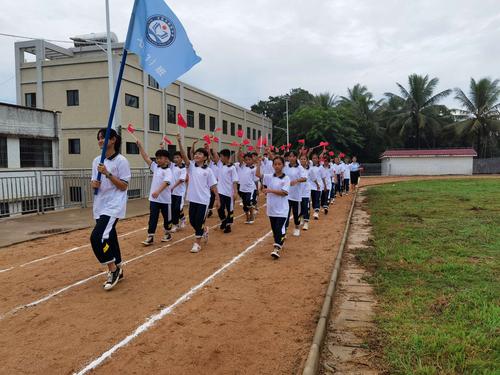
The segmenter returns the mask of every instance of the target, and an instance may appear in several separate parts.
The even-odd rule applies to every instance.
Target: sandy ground
[[[177,299],[271,230],[267,218],[262,212],[254,225],[244,225],[240,217],[229,236],[213,229],[208,246],[198,255],[189,254],[192,239],[170,244],[159,244],[145,249],[140,243],[145,234],[144,230],[122,237],[121,244],[124,259],[131,259],[155,248],[166,246],[155,253],[131,262],[124,267],[125,277],[114,291],[107,293],[100,288],[104,275],[75,286],[70,286],[102,271],[88,246],[66,253],[62,252],[88,243],[89,229],[32,241],[5,248],[0,252],[0,269],[8,270],[0,273],[0,359],[3,374],[24,373],[67,374],[77,371],[131,333],[149,317]],[[241,260],[143,334],[133,340],[96,369],[95,373],[234,374],[290,374],[299,371],[308,349],[352,196],[337,199],[329,214],[312,223],[311,229],[299,238],[289,236],[282,258],[278,261],[271,260],[272,239],[269,235]],[[118,234],[141,229],[146,225],[146,217],[119,222]],[[72,287],[31,307],[19,308],[68,286]],[[175,234],[175,241],[191,234],[191,229]],[[211,218],[208,225],[217,225],[217,219]],[[44,257],[51,257],[30,263]]]
[[[67,374],[78,371],[129,335],[148,318],[171,304],[269,232],[271,228],[262,208],[255,225],[244,225],[241,217],[237,220],[232,233],[228,235],[212,229],[209,243],[200,254],[189,254],[192,238],[181,239],[192,234],[191,228],[175,234],[174,242],[145,248],[139,242],[144,239],[147,219],[143,217],[121,221],[118,226],[118,234],[134,231],[120,239],[124,260],[132,260],[124,267],[125,277],[112,292],[103,292],[101,285],[105,276],[91,277],[103,271],[96,261],[88,244],[89,228],[3,248],[0,253],[0,372],[7,374]],[[282,258],[278,261],[271,260],[272,238],[268,235],[237,262],[143,333],[118,350],[93,372],[103,374],[137,374],[150,373],[173,374],[294,374],[300,371],[308,351],[351,201],[353,195],[337,199],[328,216],[321,215],[320,220],[312,222],[311,229],[298,238],[289,235]],[[402,179],[362,178],[363,185],[398,181]],[[217,226],[217,219],[210,218],[208,224]]]

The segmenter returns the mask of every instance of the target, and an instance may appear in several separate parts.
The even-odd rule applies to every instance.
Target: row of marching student
[[[162,147],[155,154],[154,161],[145,151],[140,141],[136,140],[139,152],[153,174],[149,197],[150,212],[146,239],[142,243],[143,247],[154,244],[160,213],[163,218],[163,232],[160,242],[172,241],[174,233],[185,228],[186,222],[183,209],[185,202],[189,202],[188,216],[189,222],[194,231],[194,240],[190,252],[199,254],[204,243],[208,243],[209,231],[205,223],[210,211],[215,208],[220,220],[219,229],[225,234],[231,233],[234,222],[235,203],[240,197],[245,217],[245,224],[254,225],[258,211],[258,198],[261,192],[266,197],[266,213],[269,219],[274,241],[271,256],[275,259],[281,258],[285,239],[291,225],[293,237],[299,237],[302,230],[310,230],[311,210],[313,220],[319,220],[321,211],[326,215],[336,198],[349,193],[350,185],[356,186],[359,179],[360,166],[355,157],[351,160],[338,157],[330,158],[332,152],[327,153],[325,148],[320,152],[316,148],[285,151],[280,155],[277,150],[266,146],[262,155],[252,150],[244,153],[242,145],[235,154],[227,148],[215,153],[208,139],[203,147],[195,148],[195,141],[188,156],[180,135],[176,135],[179,149],[172,155]],[[93,161],[91,186],[99,191],[95,197],[93,211],[96,224],[91,235],[91,245],[97,260],[108,267],[108,273],[103,288],[111,291],[123,277],[122,261],[116,228],[118,220],[125,217],[128,184],[131,177],[130,167],[126,158],[120,154],[121,137],[115,131],[111,130],[104,163],[100,164],[99,156]],[[97,135],[98,145],[102,150],[106,129],[100,129]],[[102,174],[101,182],[97,178],[98,173]]]

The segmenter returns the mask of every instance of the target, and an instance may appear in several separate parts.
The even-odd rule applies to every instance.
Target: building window
[[[205,114],[199,113],[199,129],[204,130],[206,129],[206,123],[205,125],[206,118]]]
[[[259,131],[258,129],[258,139],[262,138],[261,137],[261,133],[262,134],[260,129]]]
[[[187,110],[187,126],[191,128],[194,128],[194,111]]]
[[[68,139],[68,150],[69,154],[79,154],[81,153],[80,148],[80,139]]]
[[[25,106],[30,107],[36,108],[36,93],[26,93],[25,96]]]
[[[152,131],[160,132],[160,119],[159,115],[151,114],[149,114],[149,129]]]
[[[79,106],[79,91],[77,90],[67,90],[67,106]]]
[[[9,203],[7,202],[0,202],[0,218],[7,217],[11,216],[10,215]]]
[[[168,104],[167,107],[167,119],[168,123],[175,124],[176,124],[176,107],[177,106]]]
[[[127,195],[129,199],[140,198],[141,196],[141,189],[128,189],[127,191]]]
[[[251,137],[251,128],[247,127],[247,130],[246,135],[247,139],[250,139]]]
[[[130,107],[139,108],[139,97],[133,95],[127,94],[125,94],[125,105]]]
[[[252,136],[253,140],[256,140],[256,129],[252,129]]]
[[[235,136],[236,132],[235,134],[235,123],[233,122],[231,122],[230,127],[230,134],[231,136]]]
[[[51,167],[53,166],[52,153],[52,141],[50,140],[20,138],[20,163],[22,168],[36,168]]]
[[[215,131],[216,122],[215,117],[210,116],[210,120],[209,118],[210,124],[209,124],[210,126],[210,130],[211,132]]]
[[[126,142],[126,153],[129,154],[139,154],[139,149],[136,143],[132,142]]]
[[[0,138],[0,168],[8,168],[7,140],[6,138]]]
[[[159,85],[157,81],[150,75],[148,75],[148,86],[156,89],[159,89]]]
[[[80,186],[70,186],[69,190],[70,194],[70,201],[73,202],[82,202],[82,190]]]
[[[223,120],[223,134],[227,134],[228,132],[228,122],[225,120]]]

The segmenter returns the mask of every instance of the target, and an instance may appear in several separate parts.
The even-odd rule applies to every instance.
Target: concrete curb
[[[347,239],[355,203],[357,196],[357,190],[353,198],[345,227],[343,236],[335,262],[330,281],[322,307],[310,350],[303,369],[302,375],[314,375],[318,373],[321,348],[325,337],[333,299],[339,274],[344,250]]]

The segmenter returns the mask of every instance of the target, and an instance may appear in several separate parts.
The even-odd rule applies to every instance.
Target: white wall
[[[410,175],[472,175],[473,169],[473,157],[442,157],[390,157],[382,159],[382,174],[387,176]]]

